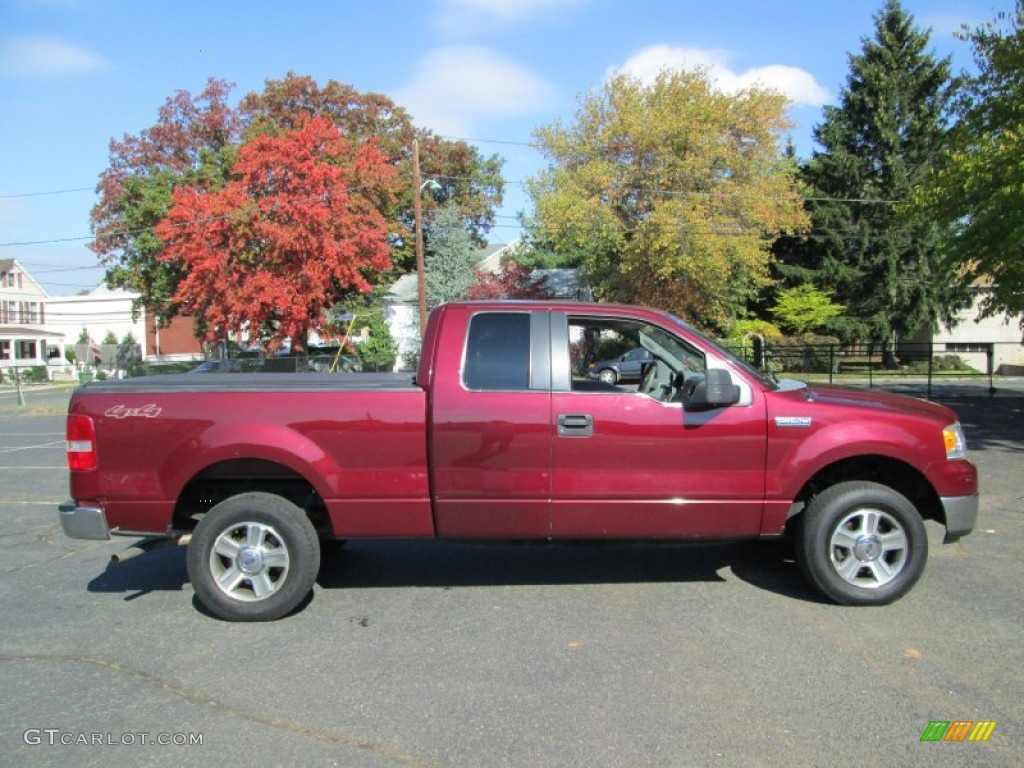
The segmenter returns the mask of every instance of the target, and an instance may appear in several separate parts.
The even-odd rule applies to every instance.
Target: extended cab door
[[[439,348],[430,406],[431,482],[438,535],[448,538],[545,538],[549,533],[551,480],[551,405],[549,315],[546,311],[477,309],[471,305],[446,307],[444,340],[462,339],[465,343],[443,343]]]
[[[625,317],[552,315],[553,407],[554,423],[552,537],[667,537],[756,535],[760,530],[765,487],[766,422],[763,395],[743,381],[741,404],[711,408],[688,408],[685,401],[690,391],[701,383],[709,361],[704,351],[673,329]],[[639,386],[615,386],[587,378],[585,361],[621,353],[643,346],[657,359]]]

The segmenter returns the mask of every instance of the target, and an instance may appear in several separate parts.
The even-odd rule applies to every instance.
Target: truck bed
[[[104,471],[72,473],[72,497],[105,508],[111,532],[157,534],[188,530],[194,516],[232,493],[261,488],[282,492],[296,503],[322,510],[324,527],[340,537],[411,535],[433,536],[428,480],[426,434],[426,392],[413,384],[411,374],[177,374],[90,383],[77,389],[72,399],[69,414],[88,417],[96,426],[96,451]]]

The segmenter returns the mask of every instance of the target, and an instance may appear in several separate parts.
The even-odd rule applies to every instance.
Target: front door
[[[613,386],[588,379],[582,370],[573,370],[567,386],[552,392],[553,433],[552,536],[565,538],[718,537],[755,535],[760,531],[764,493],[766,435],[764,398],[747,383],[741,404],[701,410],[686,408],[687,389],[700,380],[709,362],[700,349],[670,331],[632,320],[605,317],[567,316],[565,332],[552,334],[569,345],[566,355],[574,361],[644,346],[656,359],[639,386]],[[580,345],[600,345],[604,349],[579,349]]]

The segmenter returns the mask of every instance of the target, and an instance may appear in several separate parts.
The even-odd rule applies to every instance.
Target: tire
[[[266,621],[278,619],[292,612],[310,593],[320,565],[320,549],[316,532],[303,510],[280,496],[255,492],[235,495],[214,506],[197,524],[188,549],[187,560],[188,573],[197,597],[205,608],[218,617],[230,621]]]
[[[795,541],[797,560],[803,574],[819,592],[838,603],[846,605],[883,605],[893,602],[908,592],[921,577],[927,558],[927,533],[919,513],[907,498],[887,486],[871,482],[854,481],[837,484],[823,491],[810,502],[798,527]]]
[[[609,368],[605,368],[600,371],[598,375],[599,380],[607,384],[615,385],[618,377],[615,371]]]

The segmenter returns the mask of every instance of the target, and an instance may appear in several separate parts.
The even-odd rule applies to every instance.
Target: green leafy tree
[[[915,185],[925,179],[942,156],[956,82],[951,78],[949,59],[938,60],[928,51],[929,33],[919,30],[897,0],[889,0],[875,19],[875,37],[864,40],[861,53],[850,57],[850,72],[838,106],[825,107],[824,120],[813,131],[819,147],[802,172],[813,228],[809,239],[781,239],[776,245],[780,273],[789,287],[812,283],[832,293],[848,310],[831,321],[828,328],[844,339],[888,340],[894,335],[909,336],[924,328],[950,322],[964,302],[964,292],[956,274],[950,270],[943,248],[950,231],[928,216],[914,215],[897,204],[910,198]]]
[[[972,43],[978,73],[968,80],[965,98],[958,104],[960,119],[951,136],[949,155],[931,178],[920,186],[914,208],[920,215],[935,217],[954,231],[949,241],[949,258],[964,282],[983,281],[991,286],[980,307],[982,315],[1008,314],[1017,315],[1024,312],[1024,167],[1024,24],[1024,4],[1018,0],[1014,11],[963,35]]]
[[[551,165],[528,184],[537,212],[530,223],[533,237],[548,249],[579,258],[599,299],[654,304],[705,326],[724,328],[744,312],[747,301],[769,283],[767,235],[801,229],[806,220],[794,178],[796,168],[780,151],[781,135],[788,126],[783,95],[756,87],[730,96],[715,89],[706,71],[664,72],[649,86],[622,74],[609,79],[601,90],[584,96],[572,124],[555,123],[535,130],[535,137]]]
[[[128,135],[109,143],[109,168],[102,172],[96,189],[99,200],[90,212],[94,239],[89,245],[107,269],[105,278],[108,285],[139,293],[141,297],[136,303],[135,312],[146,306],[164,325],[179,312],[173,297],[183,274],[178,265],[158,260],[165,244],[154,229],[166,216],[172,204],[172,192],[177,185],[187,184],[203,191],[213,191],[224,185],[233,157],[234,146],[240,140],[241,124],[238,114],[230,108],[227,101],[231,85],[222,80],[210,79],[202,92],[196,97],[181,89],[160,108],[156,124],[136,136]]]
[[[843,305],[832,302],[832,292],[821,290],[809,284],[781,290],[771,313],[782,327],[798,335],[803,335],[824,329],[832,319],[841,316],[845,309]]]
[[[463,298],[476,279],[473,239],[464,224],[464,218],[454,204],[449,204],[434,213],[429,219],[426,229],[427,239],[425,262],[426,269],[425,278],[428,301],[434,305]]]

